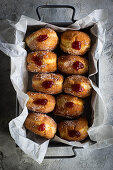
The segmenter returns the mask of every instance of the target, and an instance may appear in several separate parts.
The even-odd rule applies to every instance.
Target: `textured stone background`
[[[76,170],[109,170],[113,170],[113,146],[106,148],[92,151],[88,150],[83,150],[77,149],[77,158],[58,160],[44,160],[42,164],[40,165],[25,155],[20,149],[15,147],[14,141],[11,138],[8,132],[8,122],[14,117],[15,111],[15,93],[9,79],[10,71],[10,62],[8,57],[1,52],[0,53],[0,100],[1,98],[0,109],[1,113],[0,114],[0,170],[31,170],[40,169],[51,170],[49,169],[55,170],[59,169],[60,170],[69,170],[67,169]],[[100,59],[100,89],[104,97],[105,102],[107,107],[108,115],[107,122],[113,125],[113,65],[113,0],[69,0],[71,1],[65,0],[59,0],[61,1],[53,0],[23,0],[25,1],[19,0],[0,0],[0,18],[5,19],[18,20],[22,14],[37,19],[37,16],[35,11],[37,6],[44,4],[68,4],[73,5],[76,9],[76,19],[80,19],[80,18],[85,16],[91,12],[95,9],[103,8],[108,10],[109,17],[106,25],[107,31],[106,38],[106,42],[103,53]],[[46,21],[54,20],[55,21],[65,21],[70,19],[71,14],[71,10],[64,10],[63,12],[55,10],[55,13],[52,9],[52,11],[45,11],[46,15],[42,17]],[[47,155],[55,154],[57,153],[62,155],[66,155],[71,154],[71,148],[69,147],[64,150],[64,148],[59,149],[57,148],[52,148],[52,150],[48,149]],[[40,12],[44,15],[43,11]]]

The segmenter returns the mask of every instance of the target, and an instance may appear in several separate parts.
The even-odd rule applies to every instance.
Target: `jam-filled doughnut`
[[[62,92],[63,76],[59,74],[49,73],[50,74],[46,74],[42,73],[44,74],[37,74],[33,76],[32,81],[32,85],[33,89],[37,90],[36,91],[45,93],[50,94],[55,94],[60,93]]]
[[[80,31],[69,30],[64,32],[63,32],[61,36],[61,39],[60,46],[63,51],[69,54],[80,55],[82,55],[86,53],[90,47],[91,40],[89,36],[85,33]]]
[[[67,77],[64,82],[64,86],[63,86],[65,93],[71,94],[78,97],[84,98],[88,96],[90,96],[92,89],[92,87],[90,81],[86,77],[78,75],[74,75]]]
[[[27,46],[33,51],[42,50],[46,51],[44,50],[54,50],[56,47],[58,43],[58,37],[56,33],[53,29],[49,28],[42,28],[37,31],[29,35],[26,39],[26,42]]]
[[[41,113],[47,113],[53,111],[53,110],[55,106],[55,98],[51,95],[39,93],[33,92],[27,92],[27,94],[29,97],[29,99],[27,103],[27,107],[29,110]]]
[[[62,72],[66,74],[80,74],[80,75],[84,74],[88,72],[88,60],[85,58],[79,56],[69,55],[63,55],[59,57],[58,60],[58,69]]]
[[[33,72],[37,72],[41,73],[48,72],[52,72],[56,71],[57,67],[57,57],[55,53],[46,51],[36,51],[38,52],[33,52],[28,54],[27,59],[27,63],[28,63],[27,67],[28,71]]]
[[[59,123],[58,126],[58,130],[61,138],[69,141],[81,141],[85,139],[88,135],[87,131],[88,129],[88,123],[86,119],[84,118],[79,118],[75,120],[64,120],[64,121]]]
[[[31,113],[29,113],[24,123],[25,128],[31,131],[36,134],[46,138],[49,139],[53,138],[56,132],[57,126],[56,122],[50,117],[45,114]]]
[[[82,99],[78,99],[78,98],[74,96],[61,94],[61,95],[58,96],[56,100],[56,104],[54,114],[61,116],[66,117],[72,118],[78,116],[82,114],[84,109],[84,103]]]

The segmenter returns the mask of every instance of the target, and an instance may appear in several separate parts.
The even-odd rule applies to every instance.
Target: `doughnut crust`
[[[58,37],[56,33],[53,29],[49,28],[42,28],[40,29],[35,32],[34,32],[27,37],[25,41],[26,41],[27,46],[33,51],[42,50],[47,51],[45,50],[50,50],[50,51],[55,49],[58,43]]]
[[[55,106],[55,98],[51,95],[39,93],[33,92],[27,92],[27,94],[29,97],[29,99],[27,103],[27,107],[29,110],[41,113],[47,113],[53,111]]]
[[[84,118],[79,118],[75,120],[64,120],[64,121],[59,123],[58,126],[58,130],[61,138],[69,141],[81,141],[85,139],[88,135],[87,131],[88,129],[88,123],[86,119]]]
[[[66,74],[73,74],[78,75],[76,74],[81,75],[82,75],[88,72],[88,60],[85,58],[79,56],[69,55],[63,55],[59,57],[58,60],[58,69],[62,72]]]
[[[45,114],[29,113],[24,123],[25,128],[40,136],[44,137],[48,139],[52,139],[54,136],[56,132],[57,126],[56,122],[50,117]]]
[[[27,70],[31,72],[37,72],[41,73],[48,72],[55,72],[57,68],[57,57],[55,53],[46,51],[39,51],[35,52],[32,52],[28,54],[27,59]]]
[[[84,98],[90,96],[90,95],[92,91],[92,87],[90,81],[86,77],[78,75],[72,75],[74,76],[70,76],[65,79],[63,87],[65,93],[66,93],[79,97]]]
[[[86,53],[90,47],[91,40],[89,36],[85,33],[80,31],[75,31],[70,30],[63,32],[61,36],[61,39],[60,46],[63,51],[69,54],[78,55],[82,55]]]
[[[35,89],[37,91],[42,92],[48,94],[55,94],[60,93],[62,92],[63,76],[59,74],[49,73],[50,74],[46,74],[42,73],[44,74],[37,74],[33,76],[32,81],[32,85],[33,89]]]
[[[56,104],[54,114],[57,115],[65,117],[72,118],[78,116],[82,114],[84,109],[84,103],[82,99],[77,99],[79,98],[69,95],[64,95],[62,94],[58,96],[56,100]]]

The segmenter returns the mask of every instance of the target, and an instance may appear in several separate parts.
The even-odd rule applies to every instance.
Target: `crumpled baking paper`
[[[92,34],[97,38],[91,49],[89,53],[89,60],[90,64],[89,73],[89,78],[94,89],[91,101],[92,106],[94,113],[94,118],[93,122],[92,127],[89,128],[88,133],[91,140],[83,142],[71,142],[64,140],[57,136],[55,136],[53,140],[68,144],[69,145],[86,148],[91,149],[95,149],[109,146],[109,145],[113,144],[113,127],[104,123],[106,118],[107,114],[104,102],[98,87],[96,85],[92,80],[93,76],[98,72],[97,67],[97,62],[102,52],[103,47],[105,40],[105,24],[107,17],[107,11],[100,9],[94,11],[86,17],[79,20],[72,24],[66,28],[58,27],[50,24],[35,20],[26,16],[22,15],[18,23],[13,22],[8,20],[2,20],[0,23],[0,50],[10,57],[11,61],[11,71],[10,78],[16,92],[19,103],[22,109],[22,111],[19,116],[9,122],[9,130],[12,137],[17,145],[30,157],[37,161],[40,164],[43,160],[47,150],[49,142],[49,140],[41,138],[37,136],[31,138],[28,136],[26,136],[26,131],[23,124],[28,114],[28,109],[27,111],[26,105],[28,98],[26,94],[27,85],[28,79],[28,73],[26,69],[26,60],[27,52],[25,49],[25,44],[24,39],[26,32],[28,26],[34,26],[39,25],[43,27],[48,27],[52,28],[58,32],[62,32],[69,29],[78,30],[91,26],[93,27],[90,30]],[[97,141],[95,143],[91,141]]]

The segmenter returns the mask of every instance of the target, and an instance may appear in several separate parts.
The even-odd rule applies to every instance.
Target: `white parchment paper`
[[[69,142],[60,138],[57,135],[53,140],[75,146],[80,147],[91,149],[95,149],[105,147],[113,144],[113,127],[104,123],[105,118],[107,115],[106,109],[100,92],[98,88],[92,80],[92,77],[98,72],[97,67],[97,62],[102,52],[103,47],[105,40],[105,24],[107,17],[106,11],[102,10],[96,10],[84,18],[79,20],[67,28],[58,27],[47,23],[41,22],[25,16],[21,16],[21,17],[18,23],[13,22],[8,20],[4,20],[0,22],[0,50],[10,57],[11,61],[11,71],[10,78],[15,90],[16,91],[19,103],[22,108],[22,113],[16,118],[10,121],[9,126],[10,133],[16,144],[28,155],[39,163],[42,162],[46,153],[49,142],[49,140],[44,139],[37,136],[36,135],[32,141],[26,134],[26,131],[23,124],[28,114],[28,109],[27,111],[26,105],[28,98],[26,94],[27,85],[28,79],[28,73],[26,69],[26,60],[27,52],[24,47],[25,45],[24,39],[26,32],[28,26],[33,26],[38,25],[44,27],[48,27],[52,28],[58,32],[62,32],[68,29],[78,30],[89,27],[89,26],[93,26],[90,31],[96,38],[96,42],[92,47],[89,54],[89,60],[90,64],[89,73],[89,78],[92,84],[94,90],[91,101],[92,107],[94,111],[94,120],[92,125],[93,126],[89,128],[88,133],[91,140],[85,141],[84,143],[76,142]],[[95,144],[90,141],[92,140],[97,142]]]

